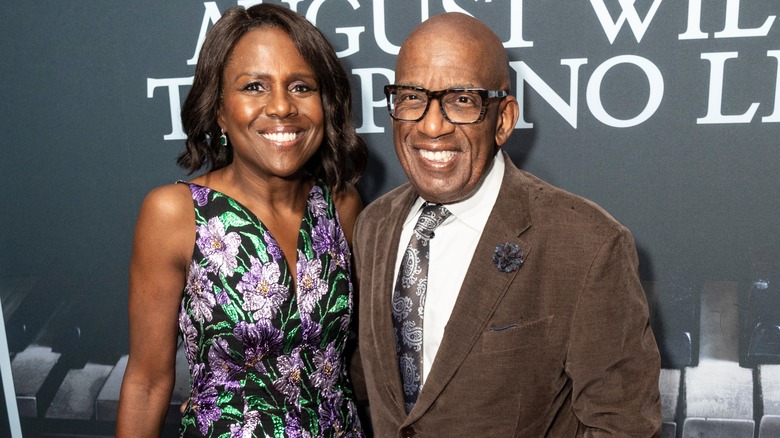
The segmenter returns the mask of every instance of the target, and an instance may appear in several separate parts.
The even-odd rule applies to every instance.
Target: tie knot
[[[451,212],[441,204],[427,204],[423,209],[421,214],[413,230],[422,238],[427,239],[433,239],[434,231],[445,219],[451,215]]]

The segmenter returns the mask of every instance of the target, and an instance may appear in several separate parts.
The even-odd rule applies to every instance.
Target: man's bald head
[[[418,63],[427,56],[432,57],[440,57],[453,56],[457,53],[464,55],[463,58],[473,65],[477,65],[487,74],[485,78],[489,83],[480,85],[488,88],[510,90],[507,54],[500,39],[489,27],[479,20],[462,13],[453,12],[434,16],[417,26],[405,40],[400,50],[396,66],[397,73],[409,67],[408,63],[413,62]]]

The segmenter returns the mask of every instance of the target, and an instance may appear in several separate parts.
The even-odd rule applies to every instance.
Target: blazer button
[[[402,429],[402,437],[405,438],[412,438],[416,436],[416,432],[414,428],[410,426]]]

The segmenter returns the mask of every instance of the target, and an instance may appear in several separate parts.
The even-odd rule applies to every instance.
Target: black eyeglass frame
[[[504,90],[489,90],[481,88],[451,88],[433,91],[417,86],[392,84],[384,86],[384,92],[386,96],[388,113],[395,120],[407,122],[418,122],[425,117],[429,109],[432,100],[438,100],[441,112],[444,119],[451,124],[460,125],[478,123],[483,120],[487,109],[492,99],[502,99],[508,96],[508,92]],[[454,122],[447,115],[441,100],[443,96],[450,92],[476,92],[480,97],[482,101],[482,107],[479,115],[477,119],[471,122]],[[390,97],[392,93],[403,89],[418,91],[424,93],[427,98],[426,106],[422,114],[416,119],[403,119],[396,117],[391,107]]]

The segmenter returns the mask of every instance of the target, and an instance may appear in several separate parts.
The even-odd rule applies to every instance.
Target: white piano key
[[[700,366],[687,369],[685,378],[686,382],[687,396],[686,417],[716,418],[753,420],[753,373],[751,369],[740,368],[737,363],[708,361],[709,362],[700,362]]]
[[[662,420],[665,422],[674,422],[675,420],[680,391],[681,375],[681,371],[677,369],[661,369],[659,381],[659,385],[662,407]]]
[[[676,437],[676,416],[680,392],[681,376],[681,370],[675,369],[661,369],[659,380],[659,388],[661,401],[663,429],[662,434],[662,438],[672,438]]]
[[[755,425],[754,421],[704,418],[686,418],[683,427],[683,438],[753,438]]]
[[[31,345],[15,356],[11,364],[14,385],[17,396],[17,406],[21,417],[36,417],[38,410],[38,394],[46,378],[57,363],[61,355],[53,352],[50,347]]]
[[[763,416],[760,421],[758,438],[771,438],[780,437],[780,365],[759,365],[759,376],[760,392],[762,396],[763,404]]]
[[[698,366],[686,368],[685,373],[686,403],[682,437],[752,438],[755,427],[753,404],[754,400],[753,379],[753,369],[740,368],[738,352],[739,316],[737,282],[706,282],[703,287],[701,298],[700,360]]]
[[[73,369],[68,372],[46,413],[46,418],[62,419],[89,420],[93,417],[97,395],[108,377],[113,367],[109,365],[104,365],[87,363],[82,369]]]
[[[98,395],[96,402],[96,419],[100,421],[114,421],[116,417],[121,386],[122,381],[127,364],[128,356],[124,355],[119,360],[112,370],[105,382]]]

